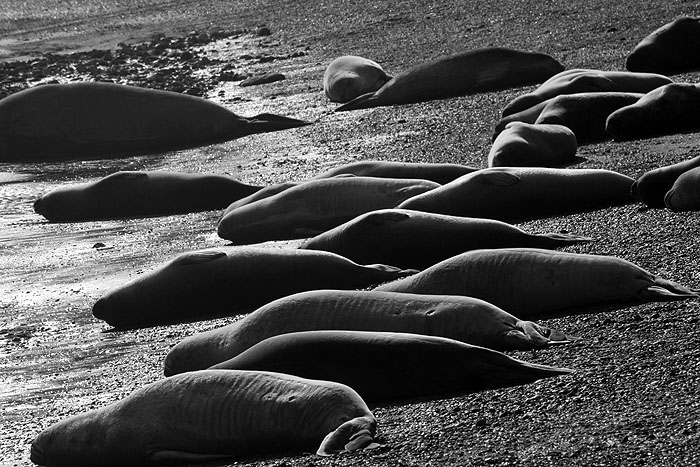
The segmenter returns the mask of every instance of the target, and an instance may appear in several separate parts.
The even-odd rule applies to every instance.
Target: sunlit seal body
[[[477,250],[458,255],[435,265],[410,278],[378,286],[375,290],[423,294],[447,294],[471,296],[485,300],[523,319],[541,318],[553,314],[571,314],[606,306],[623,306],[653,301],[677,300],[698,297],[699,292],[658,277],[630,262],[616,257],[571,253],[539,249],[510,248],[506,249]]]
[[[338,383],[306,379],[290,375],[265,372],[207,370],[188,373],[157,381],[134,392],[126,398],[110,405],[62,420],[40,433],[32,442],[31,459],[34,464],[57,467],[130,466],[192,464],[277,451],[317,449],[317,453],[323,455],[377,446],[372,440],[376,429],[376,420],[364,401],[353,389]]]
[[[488,167],[510,167],[525,166],[560,167],[570,165],[576,162],[581,158],[576,159],[577,143],[576,136],[571,129],[563,125],[542,123],[537,125],[520,122],[510,122],[494,141],[488,156]]]
[[[635,103],[621,108],[610,115],[606,123],[606,130],[616,140],[626,140],[647,138],[655,136],[700,130],[700,86],[692,83],[672,83],[656,89],[646,94]]]
[[[346,175],[387,178],[400,178],[429,180],[441,184],[445,184],[463,175],[474,172],[478,168],[452,163],[425,163],[370,160],[364,160],[345,164],[328,170],[313,177],[314,179],[327,178]]]
[[[397,208],[416,210],[457,216],[490,218],[508,222],[514,222],[594,210],[634,202],[629,190],[634,180],[617,172],[601,169],[514,168],[499,167],[484,169],[464,176],[439,188],[406,200]]]
[[[335,109],[338,111],[351,110],[374,107],[406,104],[459,96],[467,94],[499,90],[529,84],[541,82],[564,69],[563,65],[547,54],[526,52],[502,48],[484,48],[441,58],[421,64],[397,75],[376,92],[360,96]]]
[[[700,211],[700,166],[687,171],[680,175],[671,188],[665,195],[664,200],[666,207],[674,211]]]
[[[215,174],[196,174],[160,171],[124,171],[115,173],[94,182],[58,188],[40,197],[34,204],[35,211],[51,221],[60,222],[70,222],[127,217],[144,217],[222,209],[234,201],[258,191],[261,187],[242,183],[228,176]]]
[[[400,209],[389,209],[370,212],[306,241],[301,247],[306,249],[330,251],[362,264],[378,262],[408,268],[423,269],[452,256],[472,249],[514,247],[557,248],[591,240],[588,238],[574,235],[553,233],[543,234],[530,234],[514,226],[497,220],[447,215]]]
[[[653,32],[636,45],[626,60],[626,68],[631,71],[644,72],[656,72],[673,74],[700,69],[700,56],[698,52],[700,48],[700,18],[688,17],[679,17],[672,22],[664,25]]]
[[[249,312],[272,300],[301,291],[325,288],[340,289],[352,289],[365,287],[417,272],[384,265],[359,265],[343,257],[328,252],[274,248],[232,248],[224,251],[208,250],[180,255],[174,260],[109,291],[93,305],[93,314],[116,328],[126,328],[205,319],[217,316],[232,315]]]
[[[234,357],[266,338],[286,333],[313,330],[353,330],[403,332],[444,337],[497,350],[532,349],[569,342],[569,338],[560,332],[527,321],[523,321],[485,301],[469,297],[455,296],[422,295],[372,291],[316,290],[287,296],[267,304],[234,323],[187,337],[169,350],[164,363],[165,376],[183,372],[206,368]]]
[[[644,94],[616,92],[595,92],[564,95],[552,98],[542,110],[535,124],[556,124],[565,126],[571,129],[575,135],[578,146],[586,144],[608,140],[613,137],[606,131],[606,120],[610,114],[621,108],[636,103]]]
[[[521,111],[513,113],[500,119],[496,125],[492,137],[493,142],[498,136],[506,127],[506,126],[512,122],[521,122],[530,124],[534,124],[542,111],[552,98],[551,98]]]
[[[426,180],[410,179],[392,179],[372,177],[332,177],[332,178],[312,180],[290,188],[270,197],[247,204],[235,209],[228,209],[219,221],[217,235],[236,244],[246,244],[264,242],[270,240],[292,239],[313,236],[337,226],[365,212],[386,208],[392,208],[409,197],[437,188],[440,184]]]
[[[513,99],[504,109],[502,113],[504,117],[526,110],[544,101],[560,95],[600,92],[613,92],[646,93],[658,87],[673,82],[670,78],[659,74],[651,73],[635,73],[620,71],[607,71],[591,69],[573,69],[563,71],[552,77],[532,92]]]
[[[162,152],[221,142],[257,133],[287,129],[309,124],[303,121],[269,114],[262,114],[249,118],[241,117],[222,106],[198,97],[172,92],[109,83],[83,82],[79,83],[42,85],[13,94],[0,101],[0,161],[55,160],[121,156]]]
[[[323,86],[325,94],[331,101],[345,103],[361,95],[379,90],[390,78],[379,64],[369,59],[357,56],[349,55],[336,58],[328,65],[323,78]]]
[[[658,168],[647,172],[637,179],[632,186],[631,191],[632,195],[650,207],[659,208],[666,206],[664,200],[665,195],[669,191],[676,181],[683,173],[700,166],[700,156],[668,166]]]
[[[298,376],[339,382],[355,389],[362,398],[369,402],[421,397],[428,398],[531,383],[539,379],[567,374],[572,371],[543,365],[532,364],[514,359],[496,351],[440,337],[401,333],[325,330],[283,334],[269,338],[253,346],[234,358],[213,366],[212,369],[250,369],[294,374]]]

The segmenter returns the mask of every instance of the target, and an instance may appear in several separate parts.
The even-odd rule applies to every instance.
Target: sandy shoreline
[[[146,41],[156,32],[183,38],[191,31],[244,30],[243,35],[201,51],[208,57],[223,60],[211,68],[218,73],[225,62],[248,74],[279,70],[288,76],[283,82],[243,89],[234,82],[218,82],[208,95],[244,115],[269,112],[316,121],[312,126],[163,155],[69,164],[0,164],[1,173],[23,173],[32,178],[0,186],[0,274],[0,457],[2,465],[29,466],[28,447],[33,435],[57,420],[121,398],[137,388],[162,377],[162,361],[169,348],[187,335],[230,322],[233,318],[115,333],[90,315],[91,304],[107,289],[184,251],[227,245],[214,234],[217,212],[139,220],[72,224],[48,224],[30,208],[37,195],[68,181],[90,180],[117,170],[154,169],[228,173],[253,184],[302,179],[354,158],[459,163],[484,168],[492,131],[503,106],[525,88],[414,105],[336,114],[321,90],[320,80],[326,64],[337,55],[351,53],[374,58],[392,74],[429,58],[473,48],[497,45],[549,53],[571,68],[622,69],[627,51],[650,30],[683,14],[700,16],[698,3],[671,2],[516,2],[399,1],[393,2],[312,2],[142,1],[90,2],[88,11],[70,11],[57,2],[9,0],[12,15],[0,14],[0,59],[23,59],[51,52],[65,53]],[[235,463],[240,466],[461,465],[691,465],[700,464],[700,302],[690,301],[625,307],[621,310],[547,320],[544,324],[582,338],[577,344],[543,351],[510,353],[524,360],[575,369],[575,374],[526,386],[424,402],[390,404],[374,407],[383,449],[325,459],[306,453],[277,454]],[[519,226],[533,232],[565,231],[595,237],[595,242],[566,250],[624,257],[661,276],[694,287],[700,286],[700,218],[697,213],[675,213],[630,205],[590,213],[529,222]],[[636,178],[647,170],[698,155],[697,135],[691,133],[624,143],[608,142],[579,147],[578,155],[587,159],[577,167],[608,168]],[[287,57],[270,61],[240,58],[255,54]],[[273,35],[260,39],[253,31],[265,23]],[[676,81],[699,81],[700,73],[673,76]]]

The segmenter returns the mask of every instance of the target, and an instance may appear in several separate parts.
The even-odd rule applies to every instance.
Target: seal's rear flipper
[[[509,349],[516,349],[525,350],[541,348],[552,345],[561,344],[568,344],[578,339],[576,338],[570,338],[563,333],[557,330],[537,325],[536,323],[529,321],[518,321],[512,330],[508,331],[505,335],[507,345]]]
[[[248,118],[247,130],[249,134],[253,134],[276,131],[311,125],[313,122],[285,117],[273,114],[264,113]]]
[[[692,298],[700,298],[700,289],[696,289],[688,288],[674,282],[656,277],[654,279],[654,284],[640,291],[637,296],[643,301],[661,301],[680,300]]]
[[[344,104],[340,106],[335,109],[336,112],[341,111],[357,110],[359,109],[370,108],[380,106],[376,103],[377,99],[376,92],[371,92],[359,96]]]
[[[549,242],[551,240],[555,244],[563,244],[561,245],[584,243],[592,242],[593,238],[589,237],[581,236],[573,234],[559,233],[547,233],[543,234],[537,234],[538,237],[545,239]]]
[[[317,455],[327,456],[341,452],[351,452],[364,449],[371,449],[381,446],[374,441],[373,435],[376,429],[376,421],[367,417],[358,417],[344,423],[325,437],[317,451]]]

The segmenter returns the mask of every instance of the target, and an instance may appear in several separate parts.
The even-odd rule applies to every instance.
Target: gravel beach
[[[326,65],[337,56],[351,54],[372,58],[392,75],[432,58],[481,47],[498,46],[551,54],[568,68],[623,70],[626,56],[646,34],[682,15],[700,16],[700,1],[521,1],[479,2],[402,0],[390,2],[128,0],[75,2],[5,0],[0,16],[0,94],[4,96],[34,84],[98,79],[178,91],[209,98],[245,116],[266,112],[313,121],[313,126],[251,136],[225,143],[158,155],[59,163],[0,163],[0,465],[29,467],[29,445],[36,434],[58,420],[119,400],[138,388],[163,377],[162,363],[168,349],[188,335],[232,322],[240,317],[116,332],[91,315],[92,304],[110,288],[151,269],[183,252],[227,245],[215,232],[220,211],[132,220],[50,224],[31,209],[34,199],[63,184],[92,181],[118,170],[169,170],[226,173],[252,185],[304,179],[345,162],[367,159],[457,163],[486,168],[493,130],[505,105],[534,86],[417,104],[338,113],[323,94],[321,81]],[[309,453],[278,453],[214,465],[298,467],[369,465],[405,466],[700,465],[700,299],[640,305],[546,320],[541,323],[581,338],[574,344],[536,351],[508,353],[522,360],[572,369],[575,373],[528,385],[428,401],[399,402],[371,407],[378,420],[379,449],[324,459]],[[619,256],[663,277],[693,288],[700,288],[700,215],[632,205],[517,224],[531,232],[566,232],[595,238],[591,243],[566,247],[566,251]],[[578,147],[579,168],[608,168],[636,178],[649,170],[700,155],[697,133],[623,142],[605,142]],[[241,79],[272,72],[285,74],[284,81],[240,88]],[[672,75],[675,82],[699,82],[700,72]],[[267,247],[292,248],[299,242],[266,242]]]

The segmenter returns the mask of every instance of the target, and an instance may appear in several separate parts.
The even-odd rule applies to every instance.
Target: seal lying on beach
[[[688,160],[649,171],[644,174],[633,183],[631,190],[632,195],[650,207],[657,208],[662,208],[666,205],[664,199],[665,195],[669,191],[676,181],[683,173],[700,166],[700,155]]]
[[[234,358],[213,366],[212,369],[226,369],[276,371],[303,377],[335,381],[353,387],[364,400],[370,402],[422,397],[433,398],[448,395],[526,384],[542,379],[571,373],[571,370],[529,363],[514,359],[496,351],[440,337],[403,333],[325,330],[282,334],[269,338],[253,346]]]
[[[658,277],[630,262],[616,257],[570,253],[547,250],[523,248],[509,248],[489,250],[477,250],[458,255],[435,265],[411,277],[379,286],[374,290],[422,294],[453,295],[465,295],[485,300],[523,319],[543,318],[553,314],[570,314],[588,311],[599,307],[628,305],[654,301],[677,300],[700,297],[699,290],[689,289],[678,284]]]
[[[328,66],[323,76],[323,86],[325,94],[331,101],[345,103],[361,95],[379,90],[390,78],[379,64],[367,58],[350,55],[335,58]]]
[[[700,69],[700,56],[698,52],[700,48],[700,18],[688,17],[679,17],[672,22],[662,26],[643,39],[640,43],[636,45],[626,60],[626,68],[631,71],[642,72],[655,72],[675,74]]]
[[[352,388],[334,382],[311,380],[285,374],[266,372],[206,370],[188,373],[157,381],[136,391],[116,403],[59,421],[40,433],[31,444],[31,461],[41,466],[68,467],[167,465],[201,463],[255,454],[267,454],[275,451],[317,449],[317,454],[324,455],[379,446],[373,440],[376,428],[376,420],[364,401]]]
[[[700,166],[687,171],[680,175],[671,188],[665,195],[664,200],[666,207],[674,211],[700,211]]]
[[[234,209],[227,209],[218,224],[218,236],[237,244],[246,244],[277,240],[310,237],[335,227],[363,213],[379,209],[395,207],[400,202],[415,195],[437,188],[440,184],[426,180],[412,179],[394,179],[371,177],[358,177],[350,176],[312,180],[296,185],[270,197],[253,202]]]
[[[198,320],[249,312],[275,299],[298,292],[315,289],[352,289],[366,287],[417,272],[380,264],[360,265],[336,254],[318,251],[272,248],[233,248],[223,251],[208,250],[184,254],[160,267],[109,291],[93,305],[93,315],[119,329]]]
[[[464,52],[421,64],[395,76],[377,91],[362,95],[335,109],[337,112],[382,106],[399,105],[460,96],[468,94],[505,89],[535,83],[539,83],[564,69],[563,65],[547,54],[526,52],[502,48],[486,48]]]
[[[488,167],[544,166],[542,167],[562,167],[576,162],[577,141],[576,136],[571,129],[563,125],[542,123],[534,125],[522,122],[510,122],[496,138],[490,150],[488,157]]]
[[[353,330],[403,332],[444,337],[497,350],[535,349],[571,341],[561,332],[527,321],[523,321],[491,304],[472,297],[427,295],[372,291],[316,290],[296,294],[281,298],[263,306],[242,319],[228,325],[187,337],[170,349],[164,361],[164,372],[166,376],[183,372],[206,368],[234,357],[266,338],[286,333],[313,330]]]
[[[72,222],[129,217],[140,217],[155,216],[223,209],[235,201],[258,191],[263,187],[244,184],[230,177],[216,174],[196,174],[161,171],[124,171],[114,173],[95,182],[59,188],[45,194],[35,201],[34,210],[52,222]]]
[[[401,209],[387,209],[367,213],[306,241],[301,247],[305,249],[330,251],[362,264],[377,263],[391,264],[400,267],[423,269],[450,257],[472,249],[516,247],[559,248],[573,244],[590,241],[590,238],[573,235],[553,233],[541,234],[530,234],[514,226],[497,220],[447,215]]]
[[[602,92],[613,92],[646,93],[658,87],[673,82],[670,78],[659,74],[651,73],[635,73],[620,71],[607,71],[591,69],[571,69],[560,72],[546,81],[531,93],[525,94],[514,99],[506,105],[502,112],[502,116],[505,117],[523,111],[552,98],[561,95]]]
[[[684,132],[696,132],[700,130],[700,85],[689,83],[672,83],[656,89],[646,94],[635,103],[621,108],[609,115],[606,122],[606,131],[616,140],[624,140],[639,139]]]
[[[606,131],[606,120],[610,114],[623,107],[636,103],[644,95],[637,93],[613,92],[595,92],[589,93],[570,94],[558,96],[548,101],[547,105],[543,109],[534,124],[556,124],[565,126],[572,130],[575,135],[578,146],[612,139],[611,135]]]
[[[456,216],[489,218],[509,222],[514,222],[594,210],[634,202],[629,192],[634,179],[616,172],[602,169],[577,169],[497,167],[485,169],[464,176],[433,190],[410,198],[398,205],[398,209],[408,209]]]
[[[328,178],[343,175],[349,175],[369,177],[421,179],[443,184],[447,183],[463,175],[474,172],[478,168],[452,163],[428,163],[370,160],[363,160],[342,165],[328,170],[313,177],[315,179]]]
[[[165,152],[226,141],[252,134],[286,129],[311,124],[304,121],[268,114],[262,114],[248,118],[239,116],[224,107],[202,98],[178,93],[103,82],[82,82],[66,84],[47,84],[21,91],[0,100],[0,162],[38,160],[61,160],[106,157],[116,157]]]

